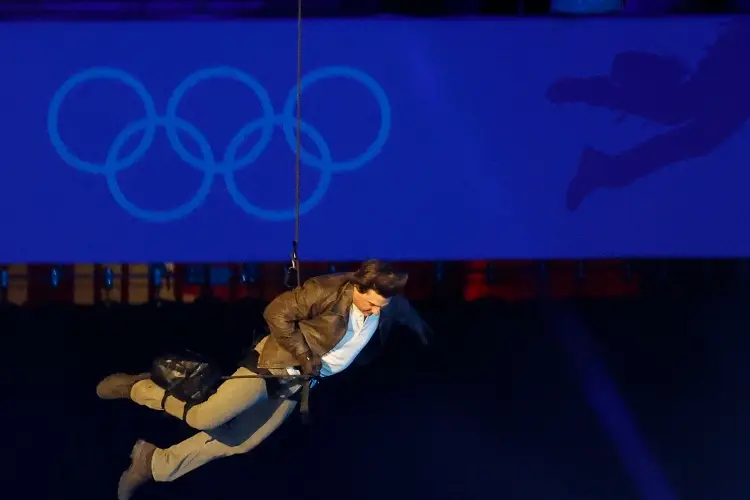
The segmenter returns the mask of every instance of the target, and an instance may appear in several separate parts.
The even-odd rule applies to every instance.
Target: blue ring
[[[266,220],[273,221],[291,220],[295,218],[295,209],[279,210],[262,208],[250,202],[239,190],[236,185],[233,171],[224,172],[225,185],[232,199],[239,207],[247,213]],[[324,169],[321,173],[321,177],[318,184],[310,197],[300,204],[300,214],[305,214],[318,205],[328,190],[332,176],[332,170]],[[330,149],[320,133],[314,127],[302,121],[301,130],[311,138],[319,150],[323,161],[330,162],[332,158]],[[231,162],[243,138],[265,124],[264,120],[260,119],[245,126],[237,135],[238,139],[234,140],[227,149],[225,160]],[[292,118],[283,115],[275,116],[272,123],[276,126],[283,126]],[[289,162],[290,169],[293,164]]]
[[[273,118],[275,114],[270,97],[264,87],[254,78],[241,70],[230,67],[215,67],[197,71],[187,77],[174,91],[168,102],[166,112],[167,136],[173,148],[183,161],[196,168],[202,170],[210,169],[215,173],[219,173],[241,169],[256,160],[269,144],[272,139],[274,127]],[[177,109],[186,92],[202,81],[216,78],[225,78],[238,81],[252,90],[258,98],[263,112],[261,137],[256,144],[245,156],[234,162],[229,163],[206,165],[199,159],[192,155],[183,145],[173,124],[177,117]]]
[[[377,81],[367,74],[355,68],[343,66],[331,66],[316,70],[306,75],[301,81],[300,92],[319,80],[340,77],[352,79],[364,85],[374,96],[381,112],[381,123],[376,138],[363,153],[348,160],[327,162],[312,155],[303,147],[301,151],[301,158],[303,163],[311,167],[321,170],[329,170],[333,172],[352,171],[360,168],[365,164],[372,160],[380,153],[390,134],[391,124],[391,107],[387,96],[384,90]],[[291,89],[283,108],[282,115],[289,117],[294,117],[297,94],[296,87]],[[294,123],[285,119],[283,126],[284,134],[289,147],[296,152],[296,141]]]
[[[98,67],[86,70],[68,79],[53,96],[48,112],[47,127],[53,147],[66,164],[84,172],[105,175],[110,192],[117,203],[132,216],[146,221],[161,222],[181,219],[199,208],[209,194],[216,174],[223,174],[231,198],[247,213],[268,220],[285,220],[294,218],[294,210],[272,210],[259,207],[249,202],[239,191],[235,183],[234,172],[254,162],[269,144],[276,126],[282,126],[286,140],[292,151],[296,150],[294,107],[296,103],[296,87],[290,92],[281,115],[275,116],[268,92],[251,76],[235,68],[219,67],[200,70],[187,77],[174,91],[168,102],[166,115],[161,117],[157,115],[153,98],[138,80],[124,71],[114,68]],[[132,88],[144,103],[146,117],[130,124],[116,137],[108,152],[106,162],[101,165],[84,161],[71,153],[59,134],[59,113],[63,101],[74,87],[86,81],[99,78],[119,80]],[[196,127],[176,116],[177,109],[186,92],[198,83],[208,78],[231,78],[239,81],[253,90],[260,100],[264,116],[243,126],[231,140],[220,164],[216,161],[213,151],[207,139]],[[181,159],[204,174],[201,186],[190,201],[178,207],[167,210],[148,210],[135,206],[122,192],[116,178],[117,173],[130,167],[143,157],[153,143],[157,127],[164,127],[171,145]],[[343,77],[358,81],[371,91],[381,109],[381,124],[376,138],[364,153],[346,161],[334,162],[329,147],[319,132],[306,122],[301,124],[302,131],[312,138],[320,154],[320,159],[302,148],[301,159],[304,164],[320,170],[322,176],[312,195],[300,205],[300,213],[306,213],[319,204],[329,187],[333,173],[360,168],[379,154],[390,133],[391,121],[391,108],[384,90],[372,77],[357,69],[341,66],[334,66],[316,70],[302,79],[300,90],[321,79]],[[193,156],[182,144],[177,133],[178,129],[185,131],[198,143],[204,158]],[[238,148],[249,134],[262,128],[261,138],[244,157],[236,159]],[[144,133],[139,144],[131,154],[121,159],[116,158],[128,139],[143,129]]]
[[[175,208],[164,210],[149,210],[138,207],[129,200],[122,191],[116,178],[116,170],[109,168],[106,174],[107,184],[111,194],[120,207],[132,216],[141,219],[156,222],[169,222],[183,218],[190,214],[200,207],[210,193],[214,180],[214,173],[209,169],[205,170],[200,187],[193,197],[187,202]],[[158,118],[149,122],[145,118],[133,123],[124,129],[115,139],[107,154],[107,165],[116,160],[121,149],[132,135],[151,126],[167,127],[167,120],[163,118]],[[205,137],[197,131],[197,129],[187,122],[178,118],[174,118],[170,125],[182,130],[190,135],[198,144],[205,158],[204,163],[209,164],[214,164],[213,152]]]
[[[155,136],[157,112],[153,99],[143,84],[131,75],[119,69],[106,67],[94,67],[76,74],[69,78],[56,92],[52,98],[48,112],[47,127],[51,142],[56,151],[63,161],[73,168],[84,172],[96,174],[107,174],[124,170],[130,167],[143,156],[152,144]],[[83,160],[71,153],[59,134],[59,115],[62,104],[71,90],[82,83],[95,79],[111,79],[120,81],[134,90],[144,105],[148,125],[144,129],[144,133],[138,146],[126,157],[116,162],[101,165]]]

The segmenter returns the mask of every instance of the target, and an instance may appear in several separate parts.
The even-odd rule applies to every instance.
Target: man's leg
[[[166,449],[157,449],[153,456],[151,470],[155,480],[161,482],[172,481],[193,470],[215,459],[249,452],[279,428],[295,408],[297,402],[286,400],[267,400],[247,410],[225,425],[213,430],[198,433],[182,442]]]
[[[137,488],[151,480],[162,482],[172,481],[197,468],[215,459],[248,452],[254,448],[277,429],[294,410],[296,403],[288,400],[270,400],[266,399],[242,412],[229,422],[213,430],[198,433],[184,441],[166,449],[159,449],[140,440],[133,449],[131,467],[121,476],[118,488],[118,500],[129,500]]]
[[[188,410],[186,423],[197,430],[209,430],[217,428],[256,404],[267,399],[266,385],[263,378],[239,378],[226,380],[208,400],[200,404],[195,405]],[[130,397],[134,402],[156,410],[161,410],[165,391],[149,379],[136,382],[130,390]],[[171,396],[164,401],[164,410],[172,416],[183,419],[185,403]],[[232,376],[251,376],[255,374],[247,368],[241,367]]]

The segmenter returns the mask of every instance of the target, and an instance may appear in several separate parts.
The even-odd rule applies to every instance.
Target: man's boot
[[[130,500],[136,490],[148,482],[153,480],[153,476],[151,467],[153,455],[157,448],[155,445],[138,439],[133,448],[131,454],[131,466],[121,475],[118,486],[118,500]]]
[[[137,375],[133,375],[122,373],[118,373],[107,376],[97,386],[96,391],[99,398],[107,400],[118,399],[129,399],[132,387],[139,381],[150,378],[150,373],[142,373]]]

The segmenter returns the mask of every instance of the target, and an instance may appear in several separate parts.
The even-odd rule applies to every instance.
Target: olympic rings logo
[[[249,201],[239,190],[235,181],[235,173],[256,161],[270,143],[276,127],[280,127],[290,148],[296,152],[296,86],[290,90],[281,113],[275,114],[268,92],[256,79],[241,70],[231,67],[218,67],[202,69],[188,76],[172,93],[163,116],[157,113],[155,102],[143,84],[130,74],[120,69],[95,66],[71,77],[56,91],[49,106],[47,126],[51,143],[60,157],[67,165],[84,172],[104,176],[111,194],[120,207],[134,217],[151,222],[167,222],[184,218],[200,207],[207,197],[217,176],[223,177],[229,195],[238,206],[248,214],[265,220],[276,221],[294,219],[295,209],[276,210],[260,207]],[[144,105],[145,114],[143,118],[127,125],[114,139],[102,164],[86,161],[73,154],[62,140],[59,130],[60,108],[68,94],[78,85],[91,80],[116,80],[132,88]],[[172,209],[160,210],[148,210],[137,206],[126,197],[119,185],[116,175],[132,166],[144,156],[155,140],[156,130],[161,127],[165,129],[169,143],[181,160],[204,174],[200,187],[189,201]],[[203,81],[223,78],[238,81],[251,90],[261,102],[262,116],[244,125],[230,141],[221,158],[217,157],[205,136],[198,128],[178,116],[179,105],[187,92]],[[331,66],[316,70],[303,77],[301,84],[301,92],[317,81],[338,77],[348,78],[362,84],[374,97],[380,109],[380,127],[374,140],[360,155],[346,160],[335,161],[327,143],[313,126],[303,120],[300,131],[310,138],[318,151],[317,156],[303,148],[300,155],[302,164],[321,171],[319,183],[309,197],[301,202],[300,213],[307,213],[321,201],[329,188],[334,173],[356,170],[373,160],[380,152],[388,138],[391,126],[391,107],[386,93],[376,80],[360,70],[343,66]],[[248,136],[260,130],[260,138],[247,154],[238,157],[238,150]],[[200,147],[200,157],[188,152],[178,135],[178,131],[185,133]],[[130,138],[139,131],[143,133],[141,140],[130,154],[122,156],[122,149]]]

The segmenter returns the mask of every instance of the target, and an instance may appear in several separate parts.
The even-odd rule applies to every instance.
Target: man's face
[[[353,294],[353,304],[367,317],[371,315],[379,315],[381,310],[389,304],[390,300],[383,297],[374,291],[370,290],[364,293],[360,292],[355,287]]]

